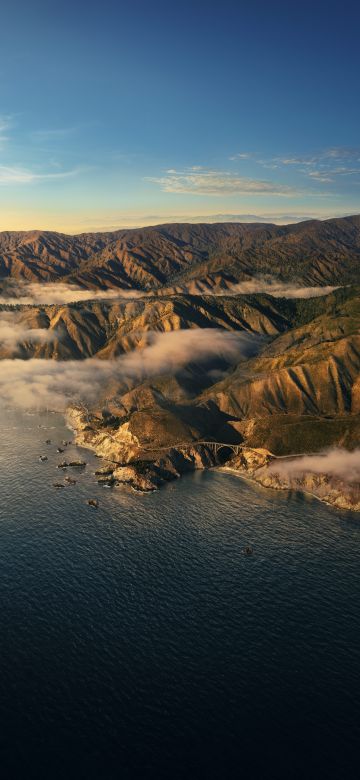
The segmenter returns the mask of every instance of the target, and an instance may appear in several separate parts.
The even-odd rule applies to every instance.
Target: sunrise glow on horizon
[[[275,9],[261,2],[241,4],[228,0],[221,10],[202,1],[170,8],[160,0],[150,6],[142,1],[135,7],[106,1],[101,7],[92,0],[83,8],[76,8],[66,0],[59,6],[41,0],[13,5],[7,0],[2,5],[2,29],[0,36],[0,230],[49,229],[71,233],[179,221],[210,221],[257,217],[266,221],[292,222],[300,219],[339,216],[358,212],[360,191],[359,104],[353,97],[357,92],[357,33],[349,15],[323,14],[322,9],[305,2],[295,8],[279,1]],[[21,6],[22,25],[17,24]],[[332,40],[338,56],[333,58]]]

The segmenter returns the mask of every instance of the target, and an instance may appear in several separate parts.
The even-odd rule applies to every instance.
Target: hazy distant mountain
[[[303,221],[316,219],[315,215],[307,214],[303,215],[289,214],[273,215],[275,214],[264,215],[248,214],[233,214],[219,213],[211,215],[170,215],[168,219],[168,223],[191,224],[197,224],[201,223],[206,224],[230,222],[233,223],[251,223],[276,224],[281,225],[298,223]],[[154,215],[141,217],[141,221],[137,216],[124,218],[120,216],[116,222],[106,224],[86,222],[82,223],[84,228],[84,232],[116,232],[120,230],[136,229],[140,229],[147,226],[153,226],[159,224],[164,224],[159,216]]]

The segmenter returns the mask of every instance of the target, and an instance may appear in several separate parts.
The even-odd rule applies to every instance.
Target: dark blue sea
[[[2,410],[0,417],[0,771],[3,780],[15,778],[98,780],[128,779],[287,778],[335,778],[347,780],[359,777],[360,585],[359,571],[360,515],[332,509],[307,496],[260,489],[227,472],[209,471],[187,476],[150,495],[137,494],[126,488],[105,489],[96,483],[93,472],[100,462],[90,453],[71,446],[65,457],[85,457],[87,465],[83,471],[68,470],[78,483],[57,491],[52,485],[66,476],[55,467],[64,456],[56,454],[56,445],[73,437],[58,414],[30,414]],[[94,496],[100,500],[98,511],[85,503]],[[243,555],[244,545],[253,545],[253,556]],[[40,453],[49,456],[45,464],[38,461]]]

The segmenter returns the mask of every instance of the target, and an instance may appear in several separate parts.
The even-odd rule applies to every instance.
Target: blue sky
[[[328,216],[360,212],[360,192],[359,9],[347,2],[231,2],[142,2],[57,2],[2,0],[0,40],[0,229],[45,228],[74,231],[222,215],[299,216]]]

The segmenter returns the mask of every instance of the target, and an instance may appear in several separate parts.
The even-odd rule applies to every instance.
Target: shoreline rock
[[[308,471],[298,475],[286,475],[286,463],[292,462],[294,456],[279,459],[265,448],[252,448],[244,445],[240,454],[233,457],[224,464],[203,445],[189,444],[186,452],[171,446],[162,454],[154,455],[153,459],[144,459],[144,452],[138,439],[131,434],[126,423],[113,433],[90,426],[78,409],[70,409],[68,413],[68,421],[75,433],[77,444],[91,450],[107,462],[104,466],[96,470],[95,474],[100,484],[111,486],[126,484],[136,491],[145,492],[152,492],[165,483],[191,471],[216,467],[226,468],[264,487],[279,490],[294,490],[309,494],[335,508],[360,512],[360,483],[347,481],[327,473],[319,474]]]
[[[151,492],[159,488],[163,484],[179,477],[183,474],[194,470],[208,468],[219,465],[219,459],[204,446],[199,447],[190,443],[185,452],[175,446],[169,446],[166,451],[154,450],[154,457],[149,458],[138,438],[131,434],[126,423],[114,433],[106,430],[98,430],[89,424],[80,410],[73,408],[67,412],[67,421],[76,434],[76,443],[80,446],[91,450],[106,461],[104,466],[96,469],[95,474],[99,483],[108,486],[127,484],[136,491]]]

